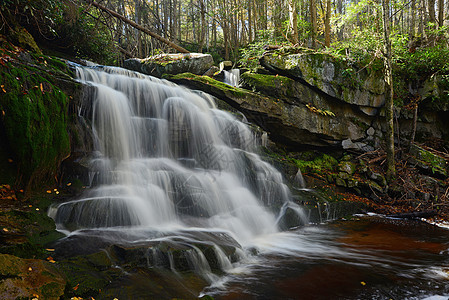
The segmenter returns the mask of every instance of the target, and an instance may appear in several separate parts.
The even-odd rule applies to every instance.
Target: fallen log
[[[433,210],[426,210],[428,211],[413,212],[403,213],[393,214],[387,215],[387,217],[405,219],[412,219],[429,218],[433,217],[437,215],[437,211]]]
[[[131,20],[121,15],[116,12],[111,10],[100,4],[99,4],[92,0],[84,0],[88,3],[98,8],[119,19],[137,29],[166,44],[172,48],[182,53],[190,53],[189,51],[179,46],[159,35],[138,24]]]

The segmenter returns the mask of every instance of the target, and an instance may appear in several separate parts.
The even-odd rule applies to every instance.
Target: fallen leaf
[[[2,85],[0,86],[3,92],[6,93],[6,90],[4,89],[4,85]]]
[[[4,233],[5,232],[7,232],[10,231],[6,228],[3,228]]]
[[[78,288],[79,286],[79,282],[74,288],[73,286],[73,290],[75,290],[75,292]]]
[[[32,271],[32,268],[30,267],[29,266],[28,271]]]
[[[41,82],[40,85],[40,89],[42,93],[44,92],[43,88],[43,84]]]
[[[44,250],[51,252],[55,251],[55,249],[49,248],[48,248]]]
[[[51,190],[47,190],[47,194],[48,192],[49,194],[53,192]]]
[[[361,285],[365,286],[366,284],[366,283],[362,281],[361,284]]]

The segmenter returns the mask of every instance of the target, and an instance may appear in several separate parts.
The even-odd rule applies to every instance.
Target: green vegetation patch
[[[6,139],[5,145],[12,156],[7,158],[17,162],[19,177],[17,181],[32,187],[53,178],[61,160],[70,154],[70,145],[67,127],[68,96],[55,85],[51,70],[56,72],[56,68],[52,68],[48,61],[52,62],[53,66],[63,67],[50,58],[42,56],[38,59],[32,58],[32,63],[24,63],[17,58],[19,53],[4,51],[0,53],[4,61],[8,61],[0,71],[0,95],[0,110],[1,116],[0,127],[4,132]]]
[[[294,160],[297,166],[302,172],[307,173],[312,173],[321,174],[327,172],[335,172],[338,165],[338,161],[333,157],[329,155],[322,153],[316,157],[312,160],[302,160],[296,159]]]

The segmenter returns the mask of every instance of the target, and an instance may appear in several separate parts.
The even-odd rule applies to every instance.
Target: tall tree
[[[310,0],[310,15],[312,34],[312,39],[311,44],[314,49],[318,46],[316,45],[317,33],[317,15],[316,0]]]
[[[331,40],[330,36],[331,30],[330,26],[331,12],[331,0],[327,0],[326,3],[326,7],[325,24],[325,31],[324,29],[325,37],[325,45],[326,47],[330,47],[330,40]]]
[[[390,34],[390,25],[391,21],[390,19],[389,0],[382,0],[383,31],[384,41],[384,46],[385,84],[386,82],[385,91],[385,99],[386,121],[386,131],[387,139],[386,143],[387,151],[387,170],[386,174],[389,181],[393,179],[395,175],[395,162],[394,155],[395,157],[394,140],[394,123],[393,92],[393,80],[391,64],[392,56]]]
[[[438,0],[438,23],[439,27],[442,27],[444,24],[444,0]]]
[[[289,10],[289,26],[290,30],[291,40],[293,44],[297,44],[298,42],[298,31],[297,14],[298,16],[297,9],[297,5],[296,0],[288,0]]]

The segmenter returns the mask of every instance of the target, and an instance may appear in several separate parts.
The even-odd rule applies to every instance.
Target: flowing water
[[[442,241],[436,233],[431,241],[395,234],[384,234],[385,227],[371,229],[372,221],[355,223],[349,229],[348,225],[307,226],[288,231],[279,230],[307,223],[303,209],[291,201],[292,196],[278,171],[255,154],[258,138],[234,115],[217,109],[213,99],[201,93],[188,90],[168,82],[119,68],[107,67],[77,68],[77,75],[80,81],[95,87],[95,93],[86,98],[79,110],[81,116],[90,122],[95,150],[90,159],[91,185],[79,198],[53,206],[49,213],[56,221],[58,230],[66,233],[67,237],[61,241],[59,255],[64,256],[67,251],[74,255],[94,252],[115,244],[134,249],[145,249],[140,257],[148,268],[165,268],[178,277],[182,271],[191,270],[205,280],[209,286],[202,291],[218,298],[233,299],[251,298],[270,299],[309,299],[335,296],[345,298],[379,295],[378,300],[385,295],[379,288],[400,282],[399,291],[392,294],[413,298],[407,292],[421,296],[449,293],[443,283],[448,279],[447,243]],[[148,290],[140,291],[136,285],[126,297],[144,298],[150,295]],[[405,248],[385,246],[383,238],[392,236]],[[297,173],[299,184],[305,184]],[[416,277],[422,285],[416,285]]]
[[[240,69],[232,69],[228,71],[227,70],[223,70],[224,76],[224,83],[226,83],[234,87],[236,87],[239,85],[240,77]]]

